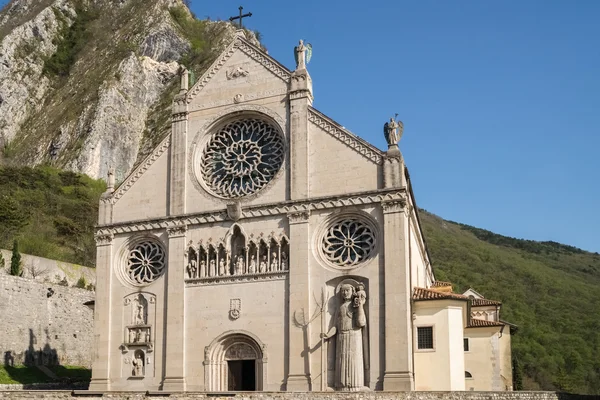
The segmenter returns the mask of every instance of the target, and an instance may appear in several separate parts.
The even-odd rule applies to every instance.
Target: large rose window
[[[158,243],[151,241],[145,241],[135,246],[129,253],[126,274],[128,280],[137,285],[149,284],[159,278],[165,272],[165,254],[163,249]]]
[[[324,257],[328,262],[338,267],[346,268],[350,268],[354,267],[370,258],[374,254],[376,240],[374,230],[371,225],[361,219],[349,217],[334,221],[325,231],[321,241],[321,250]]]
[[[285,151],[284,141],[279,131],[273,124],[257,118],[247,118],[228,123],[212,135],[202,154],[201,163],[201,172],[202,178],[210,190],[216,195],[227,198],[238,198],[255,193],[267,185],[274,177],[280,169],[283,163]]]

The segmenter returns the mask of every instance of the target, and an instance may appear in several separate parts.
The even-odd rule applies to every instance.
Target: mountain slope
[[[0,140],[3,147],[2,160],[4,165],[37,165],[43,163],[104,178],[110,165],[114,167],[117,180],[123,179],[133,167],[169,130],[171,100],[177,88],[177,73],[182,62],[199,76],[233,36],[235,29],[230,23],[195,20],[181,0],[13,0],[0,12]]]
[[[449,222],[426,212],[420,213],[437,280],[450,280],[459,291],[472,287],[486,297],[501,300],[503,305],[500,317],[520,327],[513,341],[513,353],[517,366],[523,374],[523,385],[525,389],[563,390],[578,393],[600,393],[600,285],[600,255],[583,251],[573,247],[551,242],[538,242],[509,238],[465,225]]]

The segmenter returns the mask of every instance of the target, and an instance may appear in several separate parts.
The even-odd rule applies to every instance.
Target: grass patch
[[[62,378],[67,378],[74,381],[84,381],[91,380],[91,370],[83,367],[77,366],[66,366],[58,365],[48,367],[57,377]]]
[[[0,365],[0,384],[22,384],[41,383],[50,382],[53,380],[50,378],[37,368],[21,365],[16,366]]]

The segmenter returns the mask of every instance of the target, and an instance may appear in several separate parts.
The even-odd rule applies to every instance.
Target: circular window
[[[353,268],[370,258],[374,253],[376,245],[375,229],[373,228],[372,224],[361,218],[353,216],[347,216],[334,220],[324,232],[322,236],[320,249],[325,260],[337,267],[348,268]]]
[[[165,272],[165,254],[163,249],[158,243],[151,241],[145,241],[136,245],[129,253],[127,260],[126,277],[132,284],[139,285],[148,284],[159,278]]]
[[[216,131],[210,138],[201,156],[200,169],[203,181],[213,193],[219,196],[227,198],[239,198],[255,193],[267,185],[274,177],[280,169],[283,163],[285,151],[284,140],[278,129],[274,124],[258,118],[245,118],[228,123]]]

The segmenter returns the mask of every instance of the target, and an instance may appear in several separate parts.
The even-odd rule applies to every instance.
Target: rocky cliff
[[[181,0],[11,0],[0,13],[0,136],[1,160],[4,165],[36,165],[44,163],[85,173],[96,178],[104,178],[110,165],[115,168],[117,181],[123,179],[139,159],[149,152],[170,130],[169,112],[172,98],[177,88],[177,72],[182,62],[199,76],[233,35],[235,29],[230,23],[199,21],[194,18]]]

